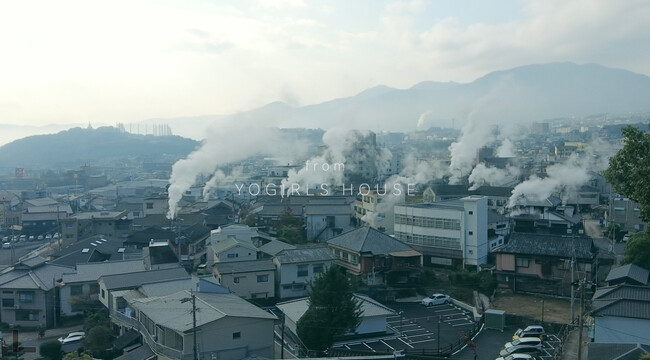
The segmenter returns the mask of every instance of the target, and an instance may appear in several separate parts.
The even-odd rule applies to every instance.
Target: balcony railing
[[[170,359],[183,359],[183,352],[158,343],[140,321],[134,318],[126,316],[126,315],[120,312],[112,312],[111,317],[119,323],[132,327],[140,332],[145,338],[146,342],[153,352],[159,355],[162,355]],[[188,354],[185,358],[191,358],[192,354]]]

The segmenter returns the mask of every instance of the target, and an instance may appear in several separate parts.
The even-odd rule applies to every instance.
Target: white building
[[[330,248],[326,247],[315,247],[291,249],[286,249],[280,252],[274,257],[274,261],[277,271],[276,282],[279,286],[275,295],[279,298],[303,297],[307,296],[310,283],[321,273],[332,265],[335,257]]]
[[[481,196],[470,196],[460,199],[443,201],[435,203],[412,204],[396,205],[394,210],[395,216],[394,234],[396,238],[408,244],[424,255],[424,265],[445,265],[450,266],[456,263],[465,266],[479,266],[487,263],[488,247],[487,235],[488,231],[488,210],[487,197]]]

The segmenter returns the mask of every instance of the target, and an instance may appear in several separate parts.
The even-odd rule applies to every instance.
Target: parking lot
[[[387,317],[387,326],[391,335],[368,339],[335,344],[334,347],[352,350],[370,351],[381,353],[391,353],[396,350],[414,351],[419,350],[436,350],[457,342],[475,326],[472,313],[453,304],[448,304],[426,307],[418,303],[396,303],[386,305],[403,314]]]
[[[494,329],[483,329],[473,341],[477,345],[478,359],[496,359],[499,355],[500,350],[504,347],[505,343],[512,341],[512,337],[517,328],[513,326],[508,326],[503,331]],[[560,340],[554,335],[547,335],[546,339],[543,341],[541,353],[534,357],[544,360],[552,360],[556,348],[560,345]],[[453,355],[453,359],[474,359],[474,351],[466,348]]]

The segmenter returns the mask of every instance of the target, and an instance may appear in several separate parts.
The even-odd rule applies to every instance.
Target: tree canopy
[[[297,333],[303,344],[310,350],[323,351],[331,346],[335,338],[355,331],[361,321],[362,312],[360,301],[354,298],[352,285],[344,269],[338,266],[334,265],[318,276],[313,282],[309,295],[309,308],[297,324]]]
[[[647,230],[646,231],[638,232],[631,236],[626,246],[623,262],[626,264],[631,263],[646,269],[650,269],[650,234]]]
[[[291,244],[301,244],[307,242],[304,220],[303,218],[294,214],[290,207],[288,207],[279,214],[279,218],[274,228],[277,233],[277,238],[282,241]]]
[[[650,134],[630,125],[622,129],[624,146],[609,161],[609,168],[605,170],[604,175],[617,192],[635,201],[639,204],[641,218],[646,222],[650,222],[650,183],[647,176],[650,175]]]

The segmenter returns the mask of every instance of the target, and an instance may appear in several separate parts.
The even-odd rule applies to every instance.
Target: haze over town
[[[260,359],[356,357],[458,359],[552,359],[637,358],[650,352],[650,273],[649,192],[645,184],[650,145],[650,4],[645,1],[520,1],[252,0],[224,2],[172,0],[104,3],[29,1],[0,2],[0,40],[4,47],[0,75],[0,358],[191,359]]]

